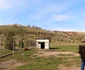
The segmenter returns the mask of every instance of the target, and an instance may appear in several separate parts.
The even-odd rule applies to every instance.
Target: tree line
[[[21,37],[18,39],[15,34],[16,33],[11,32],[7,33],[4,33],[4,38],[5,36],[4,43],[5,48],[11,50],[16,49],[16,46],[19,48],[32,47],[34,47],[36,42],[34,41],[36,40],[30,39],[26,39],[22,37]]]

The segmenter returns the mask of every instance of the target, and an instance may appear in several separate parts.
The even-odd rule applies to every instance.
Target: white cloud
[[[70,1],[68,1],[67,0],[63,2],[60,2],[58,3],[57,1],[55,4],[54,2],[50,3],[49,2],[47,4],[43,5],[43,7],[39,6],[39,8],[38,9],[36,9],[35,13],[33,13],[31,16],[32,16],[31,19],[33,19],[33,20],[39,20],[39,19],[42,19],[43,17],[46,17],[46,15],[48,15],[49,14],[51,16],[52,14],[55,14],[55,13],[61,13],[62,14],[63,13],[63,11],[66,11],[66,14],[68,11],[67,10],[70,6],[72,6],[72,2],[73,2],[73,0],[71,1],[71,4]],[[59,21],[60,19],[64,19],[64,20],[68,18],[69,18],[68,15],[56,15],[56,16],[54,16],[55,18],[53,18],[57,20],[58,19]],[[57,16],[59,17],[57,18]],[[35,17],[33,18],[33,17]],[[38,18],[36,19],[36,18]],[[51,17],[50,17],[51,18]],[[57,19],[56,18],[57,18]]]
[[[52,18],[53,21],[58,21],[67,20],[72,18],[72,16],[66,15],[53,15]]]
[[[8,0],[0,0],[0,8],[8,8],[7,1]]]
[[[52,5],[48,5],[41,9],[39,13],[39,14],[43,14],[56,12],[60,12],[65,9],[64,6],[60,5],[62,6],[53,4]]]
[[[30,15],[31,19],[36,20],[42,19],[42,18],[47,16],[48,14],[51,15],[54,13],[60,12],[64,10],[65,8],[64,7],[66,6],[60,5],[51,4],[47,5],[42,8],[36,10],[34,14]]]
[[[26,5],[23,3],[27,3],[23,0],[0,0],[0,9],[8,9],[16,7],[16,8],[19,7]]]

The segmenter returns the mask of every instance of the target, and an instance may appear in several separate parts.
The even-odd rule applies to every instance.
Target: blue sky
[[[40,27],[44,29],[51,30],[72,31],[84,31],[85,33],[85,0],[0,0],[0,25],[7,25],[17,23],[23,25],[32,25]]]

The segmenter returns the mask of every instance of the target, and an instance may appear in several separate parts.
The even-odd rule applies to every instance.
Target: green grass
[[[80,67],[80,57],[63,57],[65,56],[61,57],[45,57],[47,58],[43,57],[45,58],[37,56],[31,56],[36,53],[37,53],[37,50],[35,49],[31,49],[27,51],[23,51],[23,50],[18,53],[17,53],[13,55],[8,56],[4,58],[2,58],[1,57],[0,62],[7,61],[12,59],[16,59],[16,60],[21,62],[24,63],[25,63],[25,64],[21,66],[16,68],[17,69],[12,69],[15,70],[58,70],[58,66],[61,64],[66,65],[64,66],[69,66],[74,65]],[[50,47],[55,49],[56,48],[60,48],[55,50],[59,52],[60,51],[66,51],[77,52],[78,51],[77,44],[76,46],[74,45],[66,45],[62,46],[64,45],[60,46],[54,45],[56,46],[52,46]]]
[[[9,50],[4,48],[5,49],[0,50],[0,55],[2,55],[13,52],[13,50]]]
[[[2,58],[0,58],[0,62],[7,61],[8,60],[15,59],[19,61],[21,61],[25,60],[25,61],[29,59],[29,58],[32,54],[36,53],[36,50],[35,49],[31,49],[28,51],[24,51],[22,50],[16,53],[17,54],[10,55],[6,57]],[[24,55],[23,56],[23,54],[24,54]]]
[[[58,57],[53,58],[55,57],[51,58],[40,58],[30,59],[30,61],[25,65],[19,67],[14,70],[35,70],[33,69],[38,70],[58,70],[58,66],[61,64],[64,64],[66,66],[70,66],[74,64],[75,66],[79,67],[80,65],[80,60],[79,59],[81,58],[76,57],[74,58],[70,57],[72,58],[68,57],[69,58],[64,57],[66,58]],[[72,59],[70,62],[69,59]]]
[[[78,45],[51,45],[51,47],[49,48],[56,49],[56,51],[63,51],[76,52],[77,54],[78,50]]]
[[[25,65],[17,68],[16,70],[20,70],[18,69],[23,70],[35,70],[33,69],[38,70],[56,70],[59,63],[60,65],[62,58],[56,58],[58,59],[54,58],[37,58],[35,59],[31,59],[31,62],[29,62]]]

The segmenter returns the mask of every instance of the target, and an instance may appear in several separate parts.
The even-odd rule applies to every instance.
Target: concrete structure
[[[43,49],[49,49],[50,43],[49,44],[49,39],[36,39],[36,48]]]

